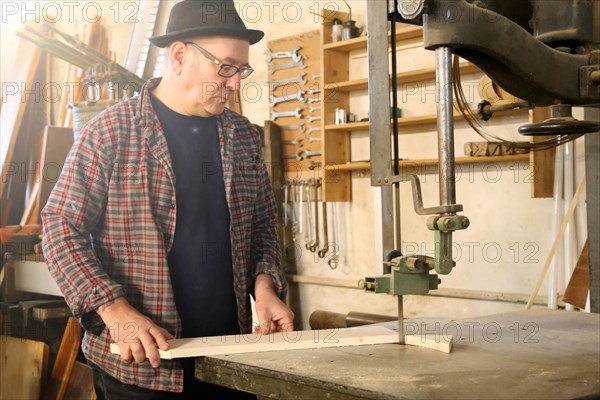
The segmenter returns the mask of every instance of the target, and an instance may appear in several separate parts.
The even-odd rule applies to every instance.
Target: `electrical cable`
[[[533,143],[516,142],[502,138],[487,131],[481,124],[469,106],[461,84],[461,78],[459,66],[459,57],[454,54],[453,61],[453,81],[454,91],[456,95],[456,106],[463,116],[465,120],[474,131],[487,141],[491,142],[496,141],[507,145],[513,148],[524,149],[528,149],[532,151],[547,150],[575,140],[582,136],[581,134],[575,135],[557,135],[545,140],[539,142]]]

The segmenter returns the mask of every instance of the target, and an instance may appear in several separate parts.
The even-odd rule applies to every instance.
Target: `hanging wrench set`
[[[320,31],[313,31],[268,42],[265,54],[265,59],[268,65],[269,76],[268,81],[270,116],[282,129],[281,151],[284,170],[306,171],[318,169],[321,164],[321,93],[320,66],[321,61],[320,48]]]
[[[293,242],[297,243],[299,238],[303,237],[304,246],[303,250],[307,250],[314,254],[315,260],[322,260],[328,264],[331,269],[337,269],[340,257],[339,231],[337,213],[337,206],[335,202],[329,203],[321,201],[322,180],[311,178],[307,180],[295,180],[282,185],[283,213],[283,220],[284,228],[289,226]],[[329,211],[332,216],[328,218]]]

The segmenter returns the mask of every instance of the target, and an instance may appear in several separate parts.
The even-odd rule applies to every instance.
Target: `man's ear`
[[[169,63],[173,71],[176,75],[180,75],[183,69],[183,66],[186,60],[187,54],[187,47],[182,41],[179,41],[172,43],[168,50],[167,56],[169,60]]]

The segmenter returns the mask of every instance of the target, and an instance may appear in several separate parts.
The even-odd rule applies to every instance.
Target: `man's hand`
[[[272,281],[270,276],[262,274],[256,278],[255,287],[256,312],[259,320],[259,325],[255,328],[255,332],[265,335],[276,332],[289,331],[293,331],[293,322],[294,314],[288,306],[278,298],[275,292]]]
[[[155,324],[152,320],[142,314],[134,308],[123,298],[118,298],[113,302],[99,308],[97,312],[108,328],[112,339],[119,345],[120,351],[120,358],[125,362],[130,363],[133,359],[138,363],[142,363],[148,358],[153,368],[158,368],[160,364],[159,348],[166,351],[169,347],[167,340],[175,338],[169,332]]]

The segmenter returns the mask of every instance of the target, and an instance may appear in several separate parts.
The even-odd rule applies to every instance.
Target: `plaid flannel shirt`
[[[176,217],[175,180],[167,144],[162,128],[151,104],[148,91],[157,85],[160,79],[154,79],[144,85],[141,94],[115,105],[92,120],[83,130],[68,156],[60,177],[42,213],[43,227],[43,249],[49,270],[61,289],[68,305],[85,329],[82,347],[87,358],[120,381],[155,390],[182,391],[183,375],[179,363],[174,360],[162,360],[160,368],[153,369],[148,362],[127,364],[109,352],[110,335],[95,310],[105,303],[124,296],[136,309],[179,338],[181,326],[171,285],[167,256],[173,244]],[[230,214],[230,231],[235,295],[237,300],[239,325],[242,333],[252,332],[252,319],[249,294],[253,293],[254,280],[260,274],[270,274],[277,293],[283,299],[288,288],[280,268],[280,258],[276,227],[276,208],[257,129],[245,118],[227,109],[218,118],[223,177]]]

